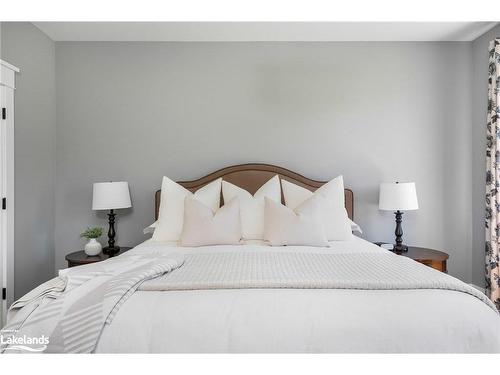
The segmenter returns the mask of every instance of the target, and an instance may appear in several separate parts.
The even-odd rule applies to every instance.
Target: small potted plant
[[[103,229],[100,227],[89,227],[79,236],[85,238],[89,240],[85,245],[84,249],[85,253],[89,256],[95,256],[99,254],[102,249],[102,245],[96,240],[103,234]]]

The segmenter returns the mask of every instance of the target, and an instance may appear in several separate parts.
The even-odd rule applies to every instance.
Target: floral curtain
[[[500,125],[498,119],[500,112],[500,39],[496,39],[490,43],[489,59],[488,111],[487,120],[487,147],[486,204],[486,292],[500,311],[500,266],[499,268],[500,233]]]

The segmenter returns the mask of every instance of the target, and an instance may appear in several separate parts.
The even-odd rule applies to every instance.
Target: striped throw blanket
[[[95,264],[64,270],[60,277],[49,281],[14,303],[9,314],[8,324],[0,331],[3,343],[0,349],[3,353],[16,352],[21,353],[25,352],[90,353],[94,350],[104,326],[110,323],[120,307],[142,282],[169,272],[183,265],[184,257],[178,253],[163,256],[137,255],[117,258]],[[24,338],[30,338],[30,342],[26,344]]]

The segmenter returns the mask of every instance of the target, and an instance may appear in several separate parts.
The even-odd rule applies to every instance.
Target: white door
[[[13,303],[14,297],[14,104],[15,74],[20,70],[0,59],[0,172],[0,282],[1,286],[0,299],[0,328],[5,324],[6,312],[8,307]]]
[[[3,199],[6,188],[6,151],[7,147],[6,123],[6,119],[4,119],[4,115],[6,116],[7,97],[6,99],[7,90],[5,86],[0,86],[0,107],[2,112],[0,114],[0,199],[2,199],[1,203],[3,206]],[[2,289],[0,316],[0,327],[4,325],[7,307],[3,291],[7,283],[5,265],[6,267],[7,229],[7,223],[6,210],[4,210],[2,205],[0,208],[0,281]]]
[[[12,65],[0,59],[0,171],[0,282],[1,286],[0,299],[0,327],[4,327],[7,308],[13,303],[14,297],[14,102],[15,76],[20,70]]]

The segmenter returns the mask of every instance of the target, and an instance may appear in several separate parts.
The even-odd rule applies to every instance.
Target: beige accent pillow
[[[192,197],[186,197],[184,207],[184,221],[183,228],[180,239],[181,246],[188,246],[193,247],[215,245],[222,245],[239,244],[241,239],[240,209],[238,199],[233,199],[213,213],[211,209]]]
[[[353,239],[352,228],[352,224],[357,225],[349,219],[345,206],[344,189],[343,177],[339,176],[320,187],[314,193],[302,187],[282,179],[282,188],[286,206],[292,209],[294,209],[305,202],[312,197],[318,198],[327,239],[331,241],[345,241]]]
[[[281,203],[281,189],[279,176],[275,175],[259,188],[254,195],[243,189],[226,181],[222,181],[222,190],[224,202],[229,201],[237,197],[240,202],[240,209],[242,232],[243,239],[248,240],[262,240],[264,228],[264,197],[268,198]]]
[[[194,194],[179,184],[164,176],[162,182],[161,193],[161,197],[158,221],[152,237],[153,241],[179,241],[183,226],[184,212],[185,197],[192,197],[211,209],[214,213],[220,207],[221,178],[211,182],[196,191]]]
[[[270,199],[265,198],[265,220],[264,239],[274,246],[292,245],[301,246],[306,246],[325,247],[329,246],[325,233],[323,223],[322,216],[318,200],[314,197],[309,199],[294,210],[287,207]]]

